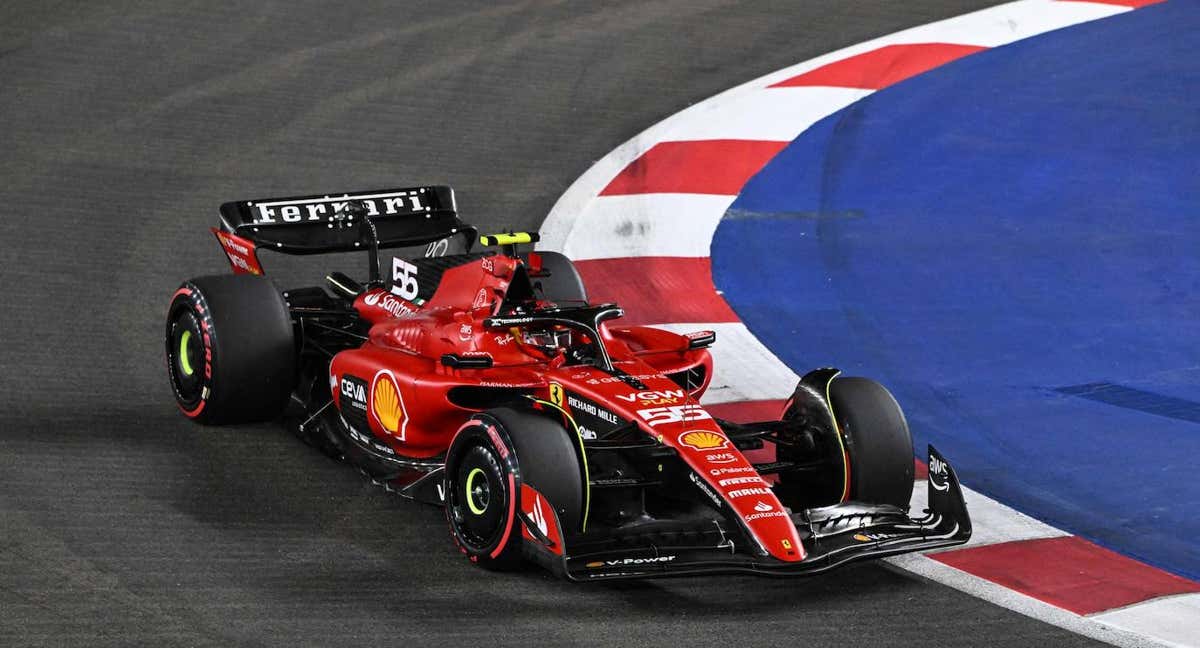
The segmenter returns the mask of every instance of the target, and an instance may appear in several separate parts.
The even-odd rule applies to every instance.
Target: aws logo
[[[378,372],[372,381],[370,398],[371,406],[371,411],[383,430],[403,441],[405,437],[405,430],[408,419],[400,389],[393,373],[386,369]]]
[[[947,465],[944,460],[937,456],[931,456],[928,466],[928,481],[930,486],[934,489],[940,491],[947,491],[949,488],[949,471]]]

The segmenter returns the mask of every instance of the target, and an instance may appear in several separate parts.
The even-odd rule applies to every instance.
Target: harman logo
[[[393,373],[386,369],[378,372],[374,378],[371,388],[371,410],[383,430],[403,441],[407,418],[399,386]]]
[[[678,437],[679,443],[698,451],[719,449],[727,447],[727,439],[722,435],[715,432],[704,430],[686,431]]]

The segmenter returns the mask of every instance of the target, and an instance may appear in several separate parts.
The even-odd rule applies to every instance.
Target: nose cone
[[[694,473],[693,481],[728,510],[766,553],[781,561],[796,562],[805,559],[805,552],[794,526],[786,510],[752,465],[732,443],[709,413],[677,385],[662,377],[651,374],[635,376],[643,385],[636,390],[617,379],[604,375],[595,378],[590,370],[577,370],[578,375],[563,376],[565,383],[596,401],[604,403],[625,419],[637,421],[647,433],[673,448]]]
[[[789,562],[802,561],[806,556],[795,527],[783,505],[752,465],[705,412],[703,417],[673,426],[678,430],[662,434],[663,444],[672,445],[696,474],[716,491],[766,552],[778,560]],[[703,410],[696,406],[695,412]]]

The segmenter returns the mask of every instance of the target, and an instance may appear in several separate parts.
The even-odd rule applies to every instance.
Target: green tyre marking
[[[181,337],[179,351],[180,364],[183,371],[186,376],[191,376],[193,372],[187,352],[187,348],[192,334],[189,330],[185,330]]]
[[[482,515],[486,510],[486,505],[482,508],[477,507],[473,495],[473,484],[477,475],[483,475],[484,471],[480,468],[474,468],[468,475],[465,487],[468,506],[472,513],[476,515]]]

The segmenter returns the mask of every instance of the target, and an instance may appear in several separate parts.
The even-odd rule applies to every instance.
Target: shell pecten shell
[[[681,434],[679,438],[679,443],[697,450],[711,450],[727,447],[727,439],[722,435],[712,431],[704,430],[695,430]]]
[[[404,411],[398,388],[393,378],[384,372],[377,376],[373,387],[372,406],[373,411],[381,426],[388,432],[394,434],[396,433],[404,416]]]

